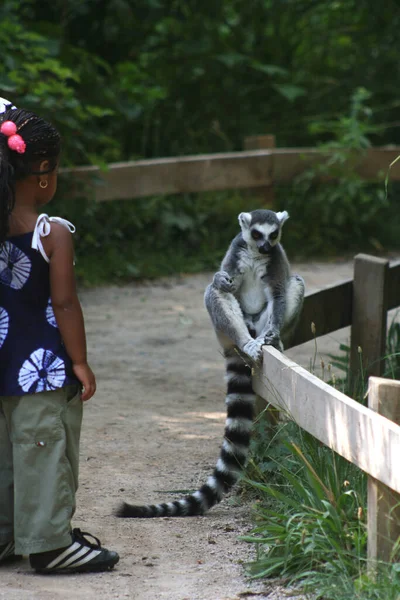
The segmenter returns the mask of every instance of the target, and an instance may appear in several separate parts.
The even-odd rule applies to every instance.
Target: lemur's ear
[[[283,225],[285,221],[289,218],[289,215],[287,211],[282,211],[284,212],[277,212],[276,215],[278,219],[280,222],[281,226]]]
[[[238,217],[239,222],[242,229],[248,229],[250,226],[251,221],[252,217],[250,213],[240,213]]]

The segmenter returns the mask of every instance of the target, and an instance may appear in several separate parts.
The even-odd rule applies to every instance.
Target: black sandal
[[[73,529],[72,534],[72,543],[67,547],[51,551],[34,554],[30,554],[30,561],[31,567],[35,569],[37,573],[67,573],[90,572],[97,572],[111,570],[119,560],[119,555],[114,551],[110,551],[106,548],[102,548],[99,539],[87,532],[83,532],[79,529]],[[88,540],[85,536],[88,536],[96,542],[94,543]]]

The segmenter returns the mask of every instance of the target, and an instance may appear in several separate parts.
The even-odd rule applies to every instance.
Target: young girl
[[[0,562],[11,560],[21,554],[29,554],[31,567],[42,573],[101,571],[112,568],[119,560],[118,554],[101,547],[99,540],[76,529],[71,530],[70,522],[75,510],[75,495],[78,483],[78,455],[83,402],[92,397],[96,388],[95,378],[87,362],[83,316],[76,292],[73,268],[72,224],[63,219],[38,213],[54,196],[57,184],[57,171],[60,152],[60,136],[52,126],[36,115],[21,109],[7,108],[0,116]],[[84,535],[94,538],[95,543],[88,541]]]

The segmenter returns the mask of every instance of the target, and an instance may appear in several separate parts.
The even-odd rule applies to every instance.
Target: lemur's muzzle
[[[263,244],[258,247],[259,252],[263,254],[267,254],[271,249],[271,246],[269,242],[267,241],[266,240]]]

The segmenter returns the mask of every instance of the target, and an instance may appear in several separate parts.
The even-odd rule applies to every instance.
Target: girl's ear
[[[249,229],[251,221],[252,218],[250,213],[240,213],[238,217],[239,223],[243,231]]]
[[[48,160],[45,160],[41,162],[39,168],[39,172],[44,172],[44,173],[48,172],[50,168],[50,164]]]
[[[287,211],[282,211],[284,212],[280,212],[276,213],[276,215],[279,221],[280,221],[280,223],[281,227],[284,223],[289,217],[289,215]]]

